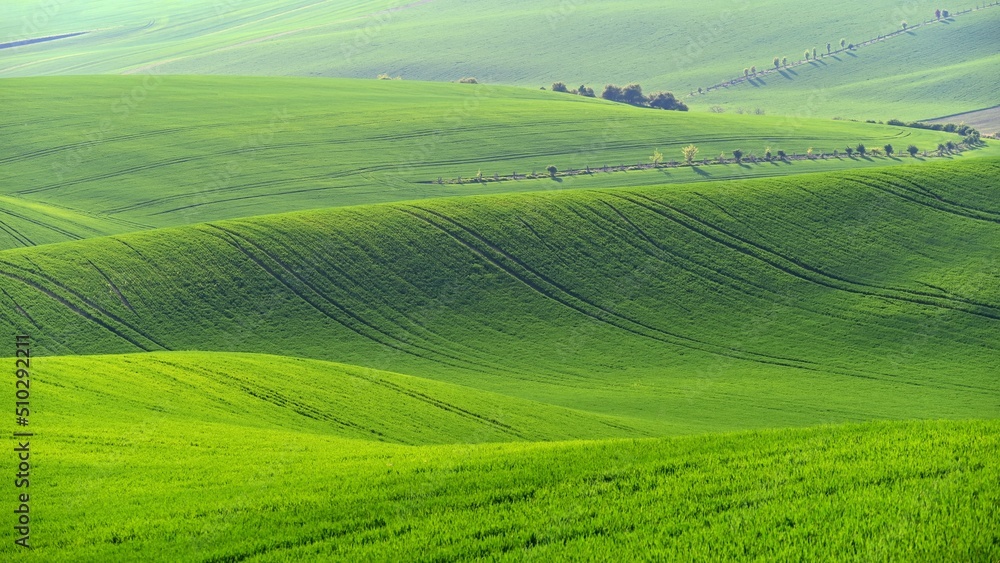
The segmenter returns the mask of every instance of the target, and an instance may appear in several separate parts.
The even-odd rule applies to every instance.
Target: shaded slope
[[[453,81],[468,75],[490,82],[538,87],[561,79],[574,87],[584,82],[599,89],[605,84],[637,81],[652,89],[670,89],[682,95],[729,79],[748,67],[770,68],[773,56],[798,60],[806,49],[824,50],[828,42],[838,45],[841,39],[857,44],[899,30],[904,19],[912,26],[934,18],[935,4],[925,1],[896,4],[849,0],[809,10],[790,0],[776,0],[762,7],[745,1],[707,0],[693,4],[654,5],[636,0],[575,0],[571,2],[432,0],[378,0],[358,2],[253,0],[207,4],[186,0],[164,7],[151,4],[126,5],[108,1],[63,6],[35,35],[97,30],[85,36],[10,50],[0,68],[0,76],[142,72],[168,74],[286,75],[373,78],[382,72],[417,80]],[[810,115],[918,119],[995,105],[990,77],[998,74],[994,34],[1000,10],[990,7],[917,29],[914,33],[843,57],[849,64],[823,60],[823,70],[789,74],[792,87],[774,86],[786,78],[769,79],[761,97],[745,87],[717,100],[795,113],[808,109]],[[37,7],[25,2],[12,8],[9,28],[0,27],[0,35],[23,40],[21,21],[37,14]],[[949,7],[953,15],[980,5],[968,0]]]
[[[245,351],[320,358],[453,382],[572,408],[659,421],[677,432],[914,416],[955,417],[997,415],[997,327],[1000,320],[997,250],[1000,245],[1000,212],[995,199],[997,160],[724,184],[486,197],[327,210],[216,223],[0,253],[0,328],[35,333],[39,353],[86,354],[168,349]]]
[[[945,561],[990,561],[1000,555],[996,453],[1000,428],[995,421],[890,423],[657,440],[416,447],[335,440],[328,437],[217,425],[119,423],[112,427],[73,426],[46,429],[45,465],[37,473],[46,485],[33,506],[45,519],[34,549],[16,554],[24,561],[141,559],[151,561],[406,560],[484,558],[503,560],[543,560],[571,556],[588,559],[748,560],[835,559]],[[8,541],[0,549],[8,558],[16,547]]]
[[[39,203],[102,218],[101,234],[287,211],[434,197],[558,188],[575,182],[529,181],[433,186],[435,180],[540,172],[552,164],[561,170],[647,162],[657,147],[668,160],[681,160],[681,147],[694,142],[708,158],[740,148],[763,156],[764,148],[802,154],[811,147],[829,152],[862,142],[871,146],[916,144],[926,150],[960,137],[945,133],[856,123],[654,111],[573,96],[506,87],[362,80],[324,80],[293,78],[101,76],[9,80],[0,98],[6,109],[0,116],[0,195],[18,196],[13,205]],[[788,174],[817,167],[767,165],[761,173],[737,166],[713,168],[709,174],[724,177],[755,173]],[[696,181],[703,177],[689,169],[645,177],[647,183]],[[580,184],[613,186],[622,181],[608,173]],[[0,238],[0,248],[25,244]],[[66,241],[81,231],[67,229]],[[50,232],[39,242],[55,242]]]
[[[918,120],[997,105],[997,98],[992,80],[985,77],[1000,75],[1000,57],[995,36],[1000,23],[1000,7],[992,7],[942,23],[936,23],[854,51],[828,56],[801,66],[746,83],[694,98],[701,105],[719,104],[730,109],[760,107],[771,113],[804,117],[822,116],[886,121],[893,118]],[[755,62],[759,68],[772,68],[771,58],[782,53],[762,52]],[[802,47],[787,54],[791,60],[800,60]],[[731,78],[740,72],[735,67],[726,76]],[[821,52],[825,50],[824,43],[817,46]]]
[[[288,357],[224,353],[175,352],[116,356],[58,357],[35,360],[35,390],[48,424],[90,424],[104,427],[110,420],[127,419],[133,424],[202,423],[274,430],[295,431],[335,437],[409,444],[462,443],[632,436],[648,434],[652,425],[634,425],[622,419],[600,417],[459,386],[357,367]]]

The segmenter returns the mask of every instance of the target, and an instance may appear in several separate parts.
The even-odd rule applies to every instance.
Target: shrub
[[[855,149],[858,154],[862,157],[866,155],[867,151],[867,149],[863,143],[859,143]]]
[[[578,90],[578,93],[583,96],[588,97],[595,98],[595,93],[593,89],[588,87],[582,84]]]
[[[555,166],[548,166],[546,169],[551,177],[555,177],[558,171],[557,167]]]
[[[606,100],[618,102],[622,101],[622,89],[617,86],[612,84],[608,84],[602,93],[601,97]]]
[[[912,156],[910,157],[915,157],[919,151],[919,150],[916,146],[911,144],[907,148],[907,152]]]
[[[781,61],[779,57],[774,57],[773,62],[774,67],[777,69],[780,67],[780,63]]]
[[[552,84],[551,90],[555,92],[568,93],[568,89],[566,85],[562,82],[557,82]]]
[[[662,163],[663,159],[663,155],[658,149],[654,149],[654,151],[651,157],[650,156],[650,160],[654,166],[658,166]]]
[[[786,152],[783,150],[777,150],[777,155],[780,160],[784,160],[788,157],[787,156]]]
[[[733,151],[733,155],[737,163],[743,162],[742,161],[742,159],[744,154],[742,150],[738,149]]]
[[[883,147],[883,149],[886,155],[887,156],[891,157],[892,156],[894,152],[894,147],[890,144],[888,144]]]
[[[458,83],[469,84],[478,84],[478,82],[476,78],[472,77],[466,77],[458,80]]]
[[[647,103],[652,108],[677,111],[688,111],[688,107],[682,102],[676,99],[673,93],[669,92],[659,92],[650,96]]]
[[[845,152],[850,159],[853,156],[854,150],[852,147],[849,146],[845,148]]]
[[[635,82],[624,87],[621,92],[622,100],[625,103],[632,105],[641,105],[645,103],[646,99],[642,92],[642,89],[640,85]]]

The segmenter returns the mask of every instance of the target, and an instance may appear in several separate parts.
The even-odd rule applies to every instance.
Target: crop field
[[[925,150],[962,138],[950,133],[858,123],[655,111],[573,96],[505,87],[384,81],[194,77],[73,77],[12,79],[0,98],[9,111],[0,116],[0,165],[4,169],[0,192],[13,206],[0,216],[0,249],[90,236],[285,211],[457,195],[692,181],[810,172],[849,167],[906,163],[914,159],[848,159],[806,163],[717,166],[700,170],[685,169],[656,174],[598,175],[593,178],[435,186],[437,180],[538,172],[553,164],[561,170],[646,163],[658,148],[666,160],[682,161],[681,147],[694,143],[710,159],[737,149],[763,157],[766,148],[801,154],[810,149],[829,152],[862,143],[874,148],[892,143],[900,153],[911,143]],[[999,154],[994,146],[966,155]],[[49,108],[59,106],[66,110],[54,116]],[[65,215],[53,219],[54,205]]]
[[[924,0],[803,5],[795,2],[586,0],[7,0],[0,8],[0,356],[7,449],[0,457],[0,562],[568,561],[771,561],[1000,562],[1000,141],[995,140],[1000,0],[942,5]]]
[[[135,233],[0,253],[0,326],[8,333],[27,326],[39,334],[35,353],[66,355],[178,350],[252,352],[330,360],[437,380],[599,414],[647,419],[674,433],[912,417],[943,418],[997,415],[997,324],[1000,319],[997,279],[998,209],[991,201],[1000,162],[992,158],[972,161],[745,182],[471,197],[304,212]]]
[[[777,0],[761,10],[748,1],[707,0],[699,3],[651,5],[634,0],[603,2],[598,0],[475,2],[465,0],[332,2],[263,0],[206,3],[189,0],[173,1],[167,11],[160,2],[58,2],[55,8],[27,0],[13,0],[0,30],[0,40],[8,43],[72,33],[83,35],[7,49],[0,71],[1,77],[61,74],[111,74],[132,73],[326,76],[372,78],[382,73],[414,80],[453,81],[469,75],[490,83],[539,87],[560,80],[572,85],[640,82],[649,88],[688,93],[740,75],[744,67],[770,68],[773,56],[799,61],[805,49],[825,50],[826,43],[859,43],[900,30],[902,20],[914,25],[933,19],[936,3],[924,0],[901,4],[844,0],[833,10],[805,10],[792,0]],[[1000,73],[993,35],[1000,9],[991,5],[842,56],[821,59],[816,65],[749,87],[694,100],[695,107],[705,110],[711,105],[759,107],[785,114],[870,119],[924,119],[996,105],[990,78]],[[978,8],[981,3],[963,1],[952,13]],[[525,47],[546,57],[523,57]]]
[[[571,552],[588,559],[629,556],[635,558],[772,560],[799,556],[820,559],[990,560],[999,546],[995,455],[1000,434],[997,422],[899,422],[666,439],[430,446],[403,446],[345,439],[318,432],[260,428],[253,420],[225,423],[147,415],[129,423],[96,425],[88,416],[51,425],[39,477],[51,483],[38,508],[51,535],[64,539],[17,554],[24,561],[136,559],[159,561],[423,560],[429,555],[443,559],[550,560]],[[61,372],[74,385],[80,370]],[[3,544],[0,553],[13,556],[11,545]],[[881,543],[858,539],[881,536]]]

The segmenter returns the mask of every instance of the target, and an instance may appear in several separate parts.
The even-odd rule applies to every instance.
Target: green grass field
[[[206,224],[0,252],[0,327],[6,332],[37,332],[36,353],[66,355],[178,350],[253,352],[324,359],[433,379],[589,412],[643,419],[672,434],[892,418],[947,418],[997,415],[996,353],[998,208],[992,203],[999,161],[980,159],[973,161],[755,181],[472,197],[314,211]]]
[[[0,12],[0,361],[8,372],[8,454],[1,456],[2,561],[888,561],[997,563],[1000,539],[1000,146],[951,134],[875,123],[939,118],[989,127],[995,120],[1000,2],[946,5],[954,17],[929,23],[939,4],[923,1],[805,6],[788,0],[728,2],[385,0],[58,1],[10,0]],[[692,110],[661,112],[546,90],[555,81],[595,87],[640,81],[646,91],[673,90]],[[772,68],[775,55],[793,65],[702,95],[694,91],[740,76],[744,67]],[[892,37],[799,64],[804,50],[888,35]],[[859,144],[897,154],[844,154]],[[676,165],[691,144],[700,150],[690,165]],[[21,526],[30,503],[30,551]],[[656,151],[666,166],[643,170]]]
[[[749,3],[709,0],[695,4],[654,6],[634,0],[610,2],[591,0],[539,3],[525,0],[491,3],[460,0],[327,2],[262,0],[208,3],[183,0],[166,7],[156,2],[61,2],[55,10],[27,0],[14,0],[0,32],[0,42],[88,31],[85,35],[11,49],[0,66],[0,76],[130,73],[329,76],[371,78],[383,72],[414,80],[453,81],[468,75],[493,83],[535,87],[561,80],[572,85],[641,82],[651,89],[667,89],[684,94],[736,77],[747,67],[769,68],[774,55],[799,61],[804,50],[846,40],[855,44],[898,30],[903,20],[913,25],[932,18],[937,4],[923,0],[900,4],[880,4],[855,0],[839,2],[835,10],[806,10],[791,0],[777,0],[762,8]],[[696,108],[712,105],[759,107],[785,114],[872,119],[924,119],[996,105],[991,80],[1000,70],[992,38],[1000,10],[994,7],[958,16],[951,23],[930,25],[908,36],[833,59],[785,78],[769,78],[766,85],[696,100]],[[953,13],[980,6],[977,2],[950,6]],[[525,58],[525,47],[547,56]]]
[[[202,77],[60,77],[10,80],[0,99],[9,110],[0,117],[0,162],[4,177],[0,192],[12,206],[0,216],[0,249],[150,228],[303,209],[472,194],[692,181],[797,173],[909,162],[913,159],[854,159],[808,163],[725,166],[568,179],[437,186],[425,182],[483,175],[540,172],[552,164],[563,170],[647,162],[656,148],[669,160],[682,160],[681,147],[695,143],[707,159],[739,149],[762,157],[766,148],[801,154],[810,148],[830,152],[863,142],[874,148],[891,142],[900,153],[911,143],[927,151],[959,136],[947,133],[848,122],[654,111],[572,96],[507,87],[381,81]],[[967,155],[998,154],[995,147]],[[66,111],[54,114],[49,109],[58,106]]]
[[[475,445],[402,446],[341,439],[323,433],[259,428],[254,421],[225,424],[190,417],[142,417],[129,422],[96,424],[84,419],[49,425],[35,478],[46,484],[36,498],[37,525],[55,540],[39,542],[34,550],[15,552],[7,541],[0,550],[9,560],[50,562],[88,560],[203,561],[288,561],[321,559],[395,561],[488,559],[545,561],[571,554],[585,559],[770,560],[790,558],[887,560],[990,561],[1000,548],[997,512],[997,422],[906,422],[663,439]],[[69,370],[67,384],[76,384],[80,371]]]

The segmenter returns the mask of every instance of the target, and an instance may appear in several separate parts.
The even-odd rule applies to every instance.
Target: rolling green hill
[[[254,354],[174,352],[107,356],[52,357],[35,360],[38,375],[34,387],[47,423],[56,426],[86,425],[105,428],[116,418],[149,425],[212,424],[272,431],[297,432],[355,440],[422,445],[448,443],[543,441],[607,437],[631,437],[654,434],[656,427],[645,422],[593,415],[502,395],[409,376],[320,361]]]
[[[768,113],[808,117],[819,116],[883,120],[894,118],[917,120],[997,105],[997,94],[993,83],[983,77],[1000,75],[1000,55],[997,51],[995,36],[1000,24],[1000,6],[961,16],[945,24],[936,23],[854,51],[821,58],[808,64],[695,98],[694,107],[718,104],[732,111],[739,107],[765,109]],[[772,68],[771,59],[780,53],[762,53],[761,57],[753,62],[760,69]],[[801,47],[788,58],[794,61],[802,59]],[[820,52],[825,51],[825,42],[816,46]],[[727,77],[735,77],[741,70],[735,69]]]
[[[808,148],[829,152],[862,142],[873,148],[892,142],[899,152],[912,143],[927,151],[958,136],[946,133],[848,122],[654,111],[573,96],[504,87],[383,81],[208,77],[60,77],[6,80],[0,100],[8,110],[0,116],[0,195],[5,203],[0,214],[0,249],[173,225],[305,209],[470,194],[695,181],[902,163],[893,159],[848,159],[788,164],[733,165],[629,174],[598,174],[591,177],[465,185],[433,185],[436,179],[540,172],[550,165],[565,169],[648,162],[657,147],[667,160],[682,160],[681,147],[695,143],[707,159],[738,149],[762,156],[766,147],[802,155]],[[998,154],[996,147],[968,154]]]
[[[886,560],[991,561],[1000,553],[996,454],[1000,429],[995,421],[894,423],[650,440],[410,447],[340,439],[318,434],[200,422],[190,422],[110,419],[102,428],[70,419],[47,428],[34,478],[42,487],[33,493],[39,536],[32,551],[16,550],[10,541],[0,545],[0,554],[11,561],[129,560],[164,561],[421,560],[442,559],[550,560],[572,554],[584,558],[770,560],[792,558]],[[124,385],[113,371],[108,378],[112,386]],[[135,391],[154,391],[137,382]]]
[[[652,89],[666,89],[685,94],[739,75],[744,67],[769,68],[774,55],[798,60],[806,49],[846,40],[856,44],[900,29],[901,20],[914,25],[932,18],[937,4],[922,0],[901,5],[844,0],[831,10],[807,9],[790,0],[777,0],[762,7],[746,2],[711,0],[690,4],[652,5],[634,0],[606,2],[596,0],[475,2],[467,0],[377,0],[356,2],[256,0],[208,3],[185,0],[169,4],[113,1],[59,4],[54,10],[26,0],[14,0],[0,30],[7,43],[84,32],[77,36],[8,49],[0,69],[0,76],[125,73],[324,76],[371,78],[382,72],[417,80],[452,81],[468,75],[493,83],[539,87],[560,79],[573,85],[640,82]],[[782,78],[769,79],[758,95],[746,87],[707,102],[758,107],[813,116],[920,119],[978,109],[997,104],[988,78],[1000,72],[993,37],[1000,11],[993,7],[919,29],[912,35],[823,62],[818,68]],[[980,6],[977,2],[950,6],[953,13]]]
[[[995,416],[998,412],[997,359],[999,210],[994,201],[999,161],[980,158],[974,161],[740,182],[474,197],[312,211],[153,231],[0,252],[0,330],[37,333],[37,352],[53,355],[179,350],[240,351],[325,359],[433,379],[589,412],[648,420],[670,433],[800,425],[885,418]]]

